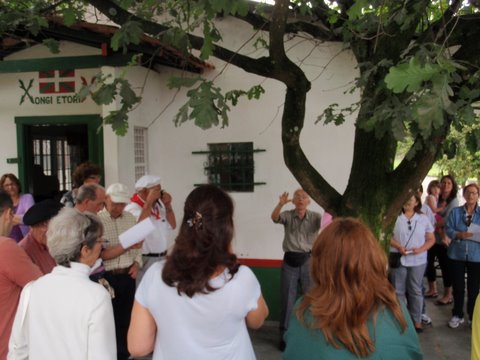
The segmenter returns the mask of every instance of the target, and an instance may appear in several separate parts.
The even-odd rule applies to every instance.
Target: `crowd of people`
[[[146,174],[136,182],[133,193],[122,183],[110,184],[106,189],[100,185],[101,168],[89,161],[74,169],[74,188],[59,201],[47,199],[35,204],[30,194],[22,194],[19,180],[11,173],[0,178],[0,304],[0,359],[129,359],[150,354],[156,359],[256,359],[247,328],[256,329],[262,326],[269,313],[259,282],[252,271],[239,263],[232,246],[234,231],[234,203],[227,193],[213,185],[198,186],[187,196],[176,240],[167,255],[167,238],[177,226],[171,195],[163,189],[160,177]],[[426,313],[425,298],[435,298],[438,306],[453,305],[450,327],[455,329],[464,323],[465,280],[467,289],[466,313],[472,328],[472,358],[480,358],[480,310],[474,311],[480,284],[480,210],[477,205],[480,189],[474,182],[463,187],[464,205],[458,206],[456,181],[448,175],[428,185],[426,201],[422,205],[421,189],[407,198],[395,223],[388,257],[370,229],[357,218],[332,218],[309,210],[310,198],[304,190],[281,194],[271,214],[272,221],[284,227],[281,279],[280,348],[285,359],[347,359],[368,358],[423,359],[417,335],[432,321]],[[149,221],[153,226],[148,235],[127,246],[119,236],[143,221]],[[442,269],[444,294],[439,298],[436,282],[436,261]],[[281,211],[290,201],[295,208]],[[424,285],[424,276],[428,281],[428,289]]]
[[[268,308],[262,295],[259,282],[248,267],[239,265],[232,248],[234,204],[229,195],[215,186],[201,186],[192,191],[185,201],[184,216],[175,243],[167,258],[167,239],[177,223],[172,206],[172,196],[162,188],[160,176],[145,175],[136,182],[133,194],[124,184],[115,183],[105,188],[100,185],[101,169],[95,164],[88,162],[74,170],[74,188],[59,201],[45,200],[35,204],[31,195],[21,194],[19,180],[12,174],[2,177],[3,188],[0,192],[0,309],[4,316],[0,320],[0,359],[128,359],[153,353],[153,359],[205,358],[212,359],[256,359],[247,329],[260,327],[268,315]],[[121,242],[121,235],[147,218],[153,227],[144,238],[128,246]]]

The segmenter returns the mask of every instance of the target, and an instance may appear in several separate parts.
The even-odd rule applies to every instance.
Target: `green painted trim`
[[[239,154],[245,153],[249,154],[251,153],[266,152],[266,149],[255,149],[253,150],[248,150],[240,151],[234,150],[218,151],[214,150],[210,151],[206,150],[204,151],[192,151],[192,154],[222,154],[241,153]]]
[[[115,54],[107,57],[99,55],[46,58],[36,59],[8,60],[0,61],[0,73],[13,73],[28,72],[52,70],[81,69],[98,68],[102,66],[126,66],[131,60],[133,54],[128,54],[124,55],[120,54]]]
[[[253,184],[254,186],[265,185],[266,185],[266,182],[255,182],[253,183],[228,183],[228,185],[249,185]],[[194,183],[193,185],[196,187],[204,185],[206,185],[206,183]],[[220,186],[223,184],[214,184]]]
[[[27,155],[27,150],[25,146],[25,126],[38,124],[53,125],[66,124],[68,125],[83,124],[87,125],[88,139],[88,151],[90,160],[100,165],[102,169],[102,182],[104,178],[103,170],[104,168],[104,152],[102,119],[100,115],[91,114],[93,115],[76,115],[54,116],[47,116],[15,117],[15,122],[17,130],[17,141],[18,169],[19,179],[24,189],[29,182],[26,176],[26,163],[24,160]]]
[[[279,321],[280,317],[280,286],[281,270],[280,268],[256,267],[249,267],[254,273],[260,283],[261,287],[262,294],[269,308],[269,313],[268,320]]]

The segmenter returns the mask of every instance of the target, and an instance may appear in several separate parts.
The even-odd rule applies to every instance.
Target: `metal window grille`
[[[254,151],[252,142],[247,142],[243,143],[224,143],[208,144],[209,151],[208,159],[205,168],[209,183],[215,184],[227,191],[249,192],[253,192],[254,186],[254,162],[253,157]]]
[[[137,180],[144,175],[148,173],[148,128],[135,126],[134,129],[134,156],[135,176],[135,180]]]

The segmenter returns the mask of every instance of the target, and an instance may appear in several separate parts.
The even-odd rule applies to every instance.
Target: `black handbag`
[[[283,261],[288,265],[292,267],[299,267],[303,265],[309,258],[311,253],[309,252],[285,252]]]
[[[390,251],[388,260],[390,269],[394,269],[400,267],[402,254],[398,252],[391,252]],[[414,227],[414,228],[409,237],[405,245],[406,248],[408,244],[409,243],[416,228],[416,221]]]
[[[390,252],[388,262],[389,260],[389,267],[392,268],[396,268],[400,267],[401,263],[400,259],[401,259],[402,254],[398,252]]]

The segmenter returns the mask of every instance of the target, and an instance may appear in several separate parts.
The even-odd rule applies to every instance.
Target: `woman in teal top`
[[[357,220],[350,218],[338,218],[323,230],[313,245],[312,254],[311,276],[314,285],[297,304],[295,313],[291,318],[289,328],[285,336],[286,346],[284,360],[331,359],[340,360],[347,359],[391,359],[396,360],[423,359],[417,336],[407,310],[399,303],[394,289],[387,279],[387,260],[384,252],[367,226]]]

